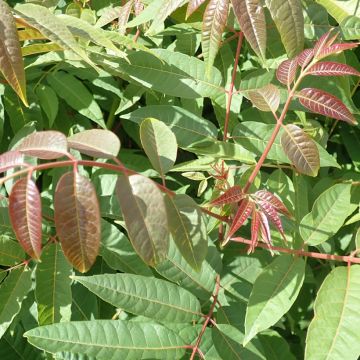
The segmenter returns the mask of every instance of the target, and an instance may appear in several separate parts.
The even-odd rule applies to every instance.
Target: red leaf
[[[256,246],[257,246],[259,234],[260,222],[260,218],[258,213],[254,207],[252,214],[251,231],[251,244],[248,249],[247,253],[249,254],[253,252],[254,252]]]
[[[189,1],[186,14],[186,19],[190,17],[205,1],[206,0],[189,0]]]
[[[39,192],[34,181],[30,179],[24,178],[17,181],[13,187],[9,199],[9,214],[12,225],[17,238],[24,251],[33,258],[40,259],[42,238],[42,220],[41,201]]]
[[[263,212],[259,212],[260,218],[261,219],[260,224],[261,235],[263,242],[265,242],[269,247],[272,246],[272,242],[270,229],[267,217],[266,216]],[[273,255],[273,251],[270,249],[271,254]]]
[[[236,203],[240,201],[244,196],[244,194],[242,191],[241,187],[237,185],[236,185],[225,191],[222,195],[215,199],[209,203],[213,206],[220,206],[232,203]]]
[[[303,68],[307,66],[313,58],[314,54],[314,49],[306,49],[302,51],[297,58],[298,64]]]
[[[276,211],[281,213],[285,215],[285,216],[292,217],[291,213],[288,210],[281,200],[275,196],[275,195],[268,191],[264,190],[259,190],[254,194],[258,199],[269,203],[270,205],[274,207]]]
[[[296,57],[295,59],[287,60],[283,61],[279,66],[276,72],[277,79],[283,84],[287,86],[288,87],[290,87],[290,84],[294,81],[298,64],[297,59]]]
[[[279,231],[283,238],[286,239],[282,225],[281,220],[277,212],[273,206],[269,203],[265,201],[258,201],[257,203],[265,214],[276,227]]]
[[[315,56],[318,60],[334,54],[336,54],[346,50],[355,48],[359,45],[356,43],[337,43],[323,49]]]
[[[3,172],[7,171],[9,169],[14,167],[23,165],[24,161],[24,157],[23,154],[18,151],[14,150],[16,151],[10,151],[5,153],[0,156],[0,173]]]
[[[270,111],[274,113],[276,112],[279,106],[280,102],[280,91],[276,86],[272,84],[268,84],[261,88],[253,90],[247,92],[247,97],[250,99],[254,106],[263,111]]]
[[[334,96],[324,91],[312,88],[303,88],[297,95],[301,104],[312,111],[332,118],[345,121],[351,124],[355,124],[357,123],[353,115],[341,100]]]
[[[314,47],[314,52],[315,58],[319,53],[319,52],[323,50],[326,47],[330,46],[335,39],[336,38],[332,38],[332,42],[328,42],[328,39],[331,33],[331,31],[329,31],[321,36],[316,43]]]
[[[351,75],[360,76],[360,72],[348,65],[340,63],[327,61],[329,62],[319,62],[313,65],[307,70],[307,74],[321,76],[334,76]]]
[[[241,202],[238,209],[236,213],[232,224],[226,237],[227,240],[241,227],[250,215],[254,206],[254,203],[249,200],[248,198],[244,198]]]

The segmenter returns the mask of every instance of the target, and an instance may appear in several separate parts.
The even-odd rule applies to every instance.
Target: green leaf
[[[90,119],[106,130],[106,125],[105,125],[102,112],[99,106],[93,96],[80,80],[69,74],[62,71],[54,73],[47,76],[47,80],[60,98],[64,99],[67,104],[76,110],[81,114]]]
[[[201,315],[201,309],[200,304],[196,297],[186,290],[176,285],[164,280],[137,275],[129,274],[103,274],[101,275],[82,277],[74,277],[75,280],[79,282],[105,301],[110,303],[115,306],[133,314],[145,316],[161,322],[166,322],[185,323],[199,320]]]
[[[264,350],[265,355],[267,360],[296,360],[295,356],[291,353],[288,341],[286,340],[275,331],[270,330],[257,335]]]
[[[1,55],[0,60],[0,70],[9,84],[18,95],[27,107],[26,88],[26,83],[24,65],[15,21],[10,8],[4,0],[0,0],[0,51]]]
[[[300,234],[304,241],[309,245],[318,245],[326,241],[330,238],[340,229],[348,215],[348,211],[350,204],[350,196],[351,184],[338,184],[333,186],[324,192],[316,199],[311,212],[304,216],[300,225]]]
[[[358,40],[360,37],[360,18],[357,16],[351,16],[353,15],[346,17],[341,21],[340,25],[342,37],[345,40]]]
[[[192,198],[184,194],[180,194],[173,197],[166,196],[166,202],[169,225],[170,231],[175,242],[179,250],[186,260],[195,270],[200,271],[201,265],[207,254],[207,244],[208,246],[206,223],[202,213],[200,209]]]
[[[167,125],[160,121],[152,118],[145,118],[140,125],[140,136],[142,145],[146,154],[150,160],[152,165],[159,173],[163,177],[172,168],[176,160],[177,152],[177,142],[174,134]]]
[[[58,98],[56,94],[52,88],[46,85],[42,84],[40,84],[36,89],[35,91],[40,103],[41,107],[44,111],[49,121],[49,127],[51,128],[56,118],[58,112],[59,104]]]
[[[328,0],[316,0],[316,2],[323,6],[332,17],[339,23],[340,23],[347,17],[351,15],[359,16],[358,9],[358,5],[356,1],[350,1]]]
[[[142,259],[149,265],[154,266],[166,258],[169,245],[169,236],[168,223],[165,204],[163,195],[154,182],[146,177],[139,175],[134,175],[128,176],[124,175],[119,177],[116,187],[116,192],[124,218],[129,237],[133,246]]]
[[[3,335],[12,322],[15,316],[19,313],[21,306],[22,302],[26,296],[30,289],[32,285],[31,276],[31,271],[27,269],[22,268],[18,268],[11,271],[8,276],[1,285],[0,290],[0,339]]]
[[[2,233],[0,236],[0,264],[6,266],[12,266],[23,261],[25,257],[25,254],[15,237],[15,234],[10,234]],[[0,224],[0,228],[3,233],[3,224]]]
[[[152,272],[134,250],[130,242],[122,232],[117,227],[102,219],[101,224],[101,236],[100,253],[105,261],[112,269],[121,271],[127,273],[131,273],[148,276],[152,276]]]
[[[300,0],[266,0],[266,5],[269,10],[281,37],[282,42],[284,45],[289,58],[295,57],[299,53],[302,51],[304,43],[304,21],[302,9],[302,5]]]
[[[257,333],[268,328],[276,323],[290,308],[296,299],[303,283],[305,274],[305,263],[301,257],[295,257],[287,255],[280,255],[270,265],[269,264],[257,278],[254,284],[249,301],[246,314],[245,325],[245,337],[244,344],[248,343]]]
[[[71,305],[72,301],[70,276],[72,272],[72,268],[67,261],[62,251],[59,243],[49,244],[44,250],[40,262],[37,266],[35,274],[36,278],[35,294],[38,310],[38,321],[39,325],[45,325],[55,323],[62,321],[69,321],[71,316]]]
[[[306,360],[335,359],[354,359],[358,359],[360,352],[360,334],[358,330],[360,307],[359,299],[360,287],[360,265],[353,265],[346,267],[337,267],[326,277],[317,295],[314,306],[314,317],[309,326],[306,340],[305,357]]]
[[[79,322],[62,323],[35,328],[23,334],[31,344],[52,353],[63,351],[68,351],[93,356],[100,360],[105,360],[125,359],[134,360],[142,358],[171,359],[179,359],[184,355],[185,351],[182,347],[186,345],[182,339],[176,333],[165,327],[158,324],[107,320],[96,320]]]

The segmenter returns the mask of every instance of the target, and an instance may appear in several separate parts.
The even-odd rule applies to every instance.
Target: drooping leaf
[[[264,61],[266,57],[266,24],[264,11],[260,0],[231,0],[233,7],[234,12],[236,16],[247,41],[248,41],[255,53]]]
[[[307,74],[311,75],[322,76],[340,76],[349,75],[360,76],[360,72],[356,70],[356,69],[349,65],[333,62],[328,61],[326,62],[320,62],[316,63],[310,67],[307,71]]]
[[[289,124],[284,127],[284,131],[281,137],[281,144],[283,148],[285,153],[291,161],[294,166],[301,173],[310,176],[316,176],[319,170],[320,166],[320,161],[318,149],[315,143],[310,136],[305,133],[301,128],[293,124]]]
[[[269,10],[281,37],[282,42],[290,59],[299,54],[303,50],[304,38],[304,21],[302,9],[302,5],[300,0],[266,0],[265,3]]]
[[[0,0],[0,70],[9,84],[18,95],[27,107],[26,88],[26,83],[23,59],[22,57],[21,50],[14,17],[9,6],[4,0]]]
[[[296,57],[295,59],[291,59],[283,61],[279,66],[276,72],[276,75],[278,80],[289,88],[292,82],[294,81],[298,64],[298,60]]]
[[[300,234],[304,241],[309,245],[318,245],[332,237],[340,228],[343,224],[348,215],[348,211],[350,204],[350,194],[351,184],[338,184],[333,186],[321,194],[316,200],[310,213],[304,216],[300,225]]]
[[[196,270],[200,271],[202,263],[207,254],[208,246],[206,224],[202,213],[200,209],[193,199],[187,195],[183,194],[179,194],[174,197],[166,197],[166,202],[169,226],[172,237],[181,253],[189,264]]]
[[[169,243],[169,233],[165,202],[161,192],[153,181],[141,175],[134,175],[128,176],[124,175],[119,177],[116,187],[116,192],[124,218],[128,234],[134,248],[143,260],[149,265],[154,266],[165,259],[168,251]]]
[[[35,91],[37,96],[39,99],[41,107],[44,111],[48,118],[50,127],[52,127],[58,112],[59,104],[58,98],[54,90],[50,87],[46,85],[42,84],[39,84],[41,85],[37,86]]]
[[[98,201],[94,187],[88,179],[76,172],[68,172],[61,177],[56,188],[54,201],[55,219],[56,230],[66,257],[75,268],[81,272],[87,272],[95,261],[99,251],[100,241],[100,213]]]
[[[245,326],[245,335],[244,344],[248,343],[257,333],[268,328],[276,323],[290,308],[296,299],[303,283],[305,272],[305,263],[301,257],[295,257],[287,255],[280,255],[271,264],[267,266],[257,278],[254,284],[250,297],[246,313]]]
[[[67,153],[68,148],[67,140],[64,134],[57,131],[41,131],[39,132],[35,132],[31,134],[24,138],[20,145],[16,147],[16,150],[27,155],[33,156],[42,159],[56,159],[65,156]]]
[[[69,321],[71,316],[71,305],[72,301],[71,288],[71,281],[70,277],[72,270],[71,266],[66,260],[59,243],[50,244],[44,249],[41,260],[43,260],[37,266],[35,273],[36,278],[35,293],[38,311],[38,321],[39,325],[44,325],[56,323],[63,321]]]
[[[103,128],[106,129],[101,109],[95,100],[93,96],[80,80],[69,74],[62,71],[58,71],[47,76],[47,80],[60,98],[64,99],[67,104],[83,115],[90,119]]]
[[[9,151],[0,155],[0,172],[4,172],[12,168],[17,166],[21,166],[24,162],[24,157],[22,153],[18,151],[14,150],[16,151]]]
[[[227,204],[236,203],[240,201],[245,195],[240,186],[236,185],[234,185],[234,186],[227,190],[221,195],[217,198],[211,201],[211,206],[222,206]]]
[[[314,306],[314,317],[311,322],[308,331],[306,339],[305,356],[305,360],[332,359],[340,359],[344,358],[344,354],[347,359],[357,359],[360,353],[360,335],[357,328],[360,310],[360,304],[358,300],[358,295],[360,291],[360,284],[359,280],[360,272],[360,265],[353,265],[346,267],[338,267],[334,268],[324,281],[317,295]]]
[[[12,188],[9,198],[9,212],[12,225],[17,238],[19,242],[27,254],[36,259],[40,259],[42,236],[42,215],[40,194],[35,183],[32,179],[24,178],[17,181]]]
[[[177,142],[174,134],[167,125],[160,121],[152,118],[145,118],[140,125],[140,139],[145,152],[155,170],[157,170],[162,177],[172,168],[176,160],[177,152]]]
[[[332,118],[345,121],[351,124],[356,124],[356,120],[350,111],[341,100],[331,94],[321,90],[312,88],[303,88],[297,95],[301,104],[312,111]]]
[[[313,58],[314,54],[314,49],[305,49],[298,55],[297,60],[299,65],[303,68],[305,68],[310,62]]]
[[[280,91],[274,84],[269,84],[261,88],[247,92],[247,96],[252,102],[254,106],[263,111],[267,111],[276,112],[279,106],[280,102]]]
[[[22,302],[30,290],[32,285],[31,276],[31,271],[27,269],[22,268],[18,268],[11,271],[10,273],[1,285],[0,290],[0,339],[3,335],[12,322],[15,316],[19,313],[21,306]]]
[[[247,198],[243,198],[240,203],[229,230],[227,235],[226,238],[227,239],[231,238],[234,233],[240,228],[251,214],[254,207],[254,203]]]
[[[206,66],[206,72],[210,78],[211,75],[212,67],[222,39],[222,35],[225,28],[226,23],[228,15],[229,0],[210,0],[205,10],[203,19],[202,36],[202,50]]]
[[[73,135],[68,138],[69,147],[77,150],[89,156],[95,157],[106,158],[110,158],[115,157],[118,155],[120,148],[120,141],[118,137],[112,132],[108,130],[98,129],[93,129],[89,130],[86,130]]]
[[[180,359],[185,353],[183,346],[186,345],[180,336],[166,327],[155,323],[145,322],[147,323],[107,320],[94,320],[92,321],[71,322],[44,326],[32,329],[24,334],[30,343],[40,348],[52,353],[63,351],[68,351],[82,354],[99,359],[138,359],[142,358],[171,359]]]
[[[190,17],[205,1],[206,0],[189,0],[189,1],[186,13],[186,18]]]
[[[286,239],[283,228],[281,220],[276,210],[272,205],[271,203],[266,201],[258,200],[257,203],[261,209],[262,211],[266,216],[276,227],[284,239]]]
[[[103,274],[89,277],[74,277],[75,280],[79,282],[105,301],[110,303],[115,306],[133,314],[145,316],[161,322],[168,322],[185,323],[200,320],[201,308],[198,299],[188,291],[176,285],[164,280],[132,274]]]

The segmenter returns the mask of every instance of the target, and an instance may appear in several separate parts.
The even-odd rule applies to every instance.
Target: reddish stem
[[[232,100],[236,77],[238,64],[244,35],[242,34],[244,33],[240,32],[238,34],[238,39],[237,48],[236,52],[234,65],[233,69],[231,82],[230,87],[228,91],[228,99],[226,109],[226,113],[224,127],[224,131],[223,140],[226,141],[228,137],[227,135],[230,117],[230,112]]]
[[[192,356],[191,354],[190,360],[194,360],[195,356],[196,353],[199,352],[199,348],[202,338],[202,337],[205,332],[207,326],[210,321],[214,311],[216,305],[219,292],[220,288],[220,277],[221,276],[217,275],[216,280],[216,284],[215,291],[213,295],[213,301],[208,314],[207,315],[206,319],[199,334],[195,345],[193,349]]]
[[[257,243],[257,247],[263,248],[269,250],[281,252],[295,255],[309,257],[319,259],[334,261],[339,261],[349,263],[355,263],[360,264],[360,259],[352,256],[345,256],[322,253],[311,252],[302,250],[291,249],[273,246],[270,246],[264,243]],[[231,242],[232,241],[245,244],[250,245],[252,244],[251,240],[245,239],[241,237],[230,238]]]

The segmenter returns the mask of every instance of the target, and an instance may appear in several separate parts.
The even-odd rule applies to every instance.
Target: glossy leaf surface
[[[338,76],[349,75],[360,76],[360,72],[358,71],[354,68],[348,65],[335,62],[325,61],[327,62],[319,62],[311,66],[307,71],[307,73],[311,75],[324,76]]]
[[[287,86],[290,87],[291,83],[294,81],[296,73],[298,63],[298,59],[296,57],[295,59],[287,60],[283,61],[279,66],[276,72],[277,79],[282,83]],[[301,63],[302,64],[306,63],[307,59],[306,60],[302,60]]]
[[[251,91],[247,91],[247,95],[255,107],[263,111],[267,111],[276,112],[279,106],[280,102],[280,92],[278,88],[273,84],[269,84],[264,87]]]

